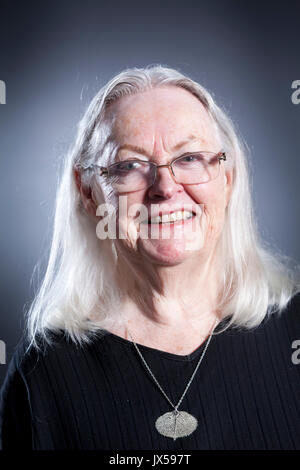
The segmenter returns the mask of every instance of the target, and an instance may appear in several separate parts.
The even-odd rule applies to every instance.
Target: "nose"
[[[171,167],[163,167],[161,166],[157,168],[156,178],[153,184],[148,191],[149,197],[152,199],[158,198],[163,199],[169,199],[177,192],[183,190],[180,184],[176,183],[172,173]]]

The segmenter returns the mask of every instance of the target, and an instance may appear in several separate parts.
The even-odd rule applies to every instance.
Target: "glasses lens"
[[[154,166],[149,162],[145,162],[137,160],[126,160],[128,161],[119,162],[113,165],[109,169],[108,177],[110,177],[110,181],[114,189],[119,192],[135,191],[136,190],[142,189],[152,184],[153,174],[155,170]]]
[[[192,153],[192,154],[183,156],[174,161],[173,166],[174,175],[177,182],[183,184],[191,184],[204,183],[209,181],[218,177],[220,164],[219,163],[219,159],[217,155],[213,153],[207,152],[202,152],[200,153]]]

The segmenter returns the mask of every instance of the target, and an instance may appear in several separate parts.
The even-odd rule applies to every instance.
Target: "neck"
[[[134,330],[148,334],[152,331],[169,334],[174,331],[182,331],[182,327],[189,334],[194,327],[200,335],[206,336],[211,326],[215,322],[219,315],[217,304],[220,266],[216,263],[216,257],[212,254],[192,257],[175,266],[163,266],[150,263],[141,263],[139,259],[133,255],[128,257],[128,252],[126,257],[119,257],[118,274],[118,280],[121,290],[125,292],[122,304],[122,316],[125,325],[131,325]]]

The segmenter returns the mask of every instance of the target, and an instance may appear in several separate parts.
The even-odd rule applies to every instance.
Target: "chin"
[[[184,240],[150,240],[152,239],[145,240],[139,239],[138,244],[138,250],[141,256],[146,259],[155,264],[158,264],[166,266],[173,266],[181,263],[191,257],[196,250],[196,245],[193,246],[194,249],[190,249],[190,245]],[[197,247],[200,248],[200,244],[198,242]]]

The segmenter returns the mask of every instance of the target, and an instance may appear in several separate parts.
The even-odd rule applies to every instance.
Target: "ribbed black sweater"
[[[237,449],[300,449],[300,355],[295,348],[295,341],[300,339],[300,295],[296,295],[283,314],[274,313],[264,320],[259,327],[249,330],[232,328],[213,336],[201,365],[180,407],[197,418],[199,427],[189,436],[173,440],[158,433],[155,427],[155,420],[161,415],[172,409],[145,368],[132,343],[111,333],[96,336],[91,343],[81,348],[77,346],[62,333],[55,336],[55,346],[47,347],[44,354],[38,353],[33,348],[24,356],[25,341],[21,341],[9,364],[8,372],[1,390],[0,399],[0,449],[49,449],[152,450]],[[162,387],[173,402],[178,402],[204,348],[204,343],[190,355],[181,356],[140,345],[140,349]],[[218,332],[223,325],[224,321],[216,327]]]

